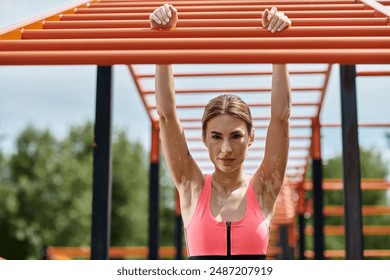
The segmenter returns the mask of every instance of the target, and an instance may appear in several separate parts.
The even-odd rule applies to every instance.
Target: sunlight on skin
[[[263,179],[265,178],[263,171],[260,173],[262,174],[261,179],[261,184],[265,187],[260,189],[260,193],[258,197],[258,201],[262,210],[264,218],[268,225],[270,225],[272,221],[274,213],[275,207],[275,202],[277,198],[281,188],[282,184],[282,177],[278,171],[278,167],[280,160],[275,156],[271,158],[271,163],[275,166],[274,170],[275,170],[272,174],[272,179],[267,180]]]

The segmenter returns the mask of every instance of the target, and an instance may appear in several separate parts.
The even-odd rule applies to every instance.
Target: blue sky
[[[41,128],[49,128],[58,138],[62,138],[67,132],[70,125],[80,124],[87,120],[93,120],[95,115],[95,100],[96,66],[58,66],[44,67],[30,66],[26,67],[12,66],[0,66],[0,148],[10,154],[14,149],[14,139],[29,123]],[[129,138],[142,141],[146,149],[149,149],[150,124],[145,111],[126,67],[122,66],[114,66],[114,126],[125,129],[129,133]],[[358,109],[360,122],[390,122],[390,77],[375,78],[359,77],[357,81],[358,87]],[[76,0],[0,0],[0,29],[28,19],[46,14],[84,1]],[[322,123],[329,123],[340,122],[340,104],[338,70],[338,66],[334,66],[321,117]],[[390,148],[385,138],[385,132],[390,132],[390,128],[385,129],[361,128],[359,132],[359,143],[366,147],[374,147],[381,152],[390,165]],[[323,140],[322,147],[324,159],[341,152],[341,134],[339,129],[323,129]],[[373,67],[378,68],[390,69],[389,65]],[[367,68],[372,66],[358,66],[358,69]]]

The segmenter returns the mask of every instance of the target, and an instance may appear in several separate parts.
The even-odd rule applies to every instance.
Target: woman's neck
[[[244,172],[242,168],[238,170],[233,172],[227,173],[217,170],[212,174],[212,178],[213,184],[217,191],[221,192],[222,190],[226,193],[230,193],[239,188],[246,185],[246,176]]]

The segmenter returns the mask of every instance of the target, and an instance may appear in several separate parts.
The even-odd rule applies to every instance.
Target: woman
[[[190,154],[186,142],[183,129],[176,113],[175,92],[172,70],[170,65],[156,65],[156,74],[155,87],[157,108],[160,120],[160,132],[164,154],[172,177],[179,193],[188,251],[189,259],[265,259],[269,242],[270,228],[274,214],[275,202],[281,189],[286,168],[289,145],[289,120],[291,107],[289,78],[286,65],[273,65],[271,108],[271,116],[267,136],[264,158],[261,164],[253,176],[244,174],[243,165],[248,149],[254,141],[254,131],[249,107],[238,97],[233,95],[222,95],[211,100],[205,109],[202,121],[202,130],[203,142],[215,167],[213,175],[204,175]],[[151,28],[174,28],[178,20],[177,10],[171,5],[165,4],[154,11],[150,16]],[[263,13],[262,20],[263,27],[267,27],[270,32],[279,32],[291,25],[291,21],[274,7],[270,10],[266,9]]]

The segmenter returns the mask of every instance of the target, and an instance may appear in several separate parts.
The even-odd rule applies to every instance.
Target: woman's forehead
[[[246,123],[241,119],[231,115],[221,115],[214,117],[208,121],[207,126],[207,131],[209,132],[213,131],[218,132],[229,132],[238,130],[239,131],[245,131],[246,129]]]

